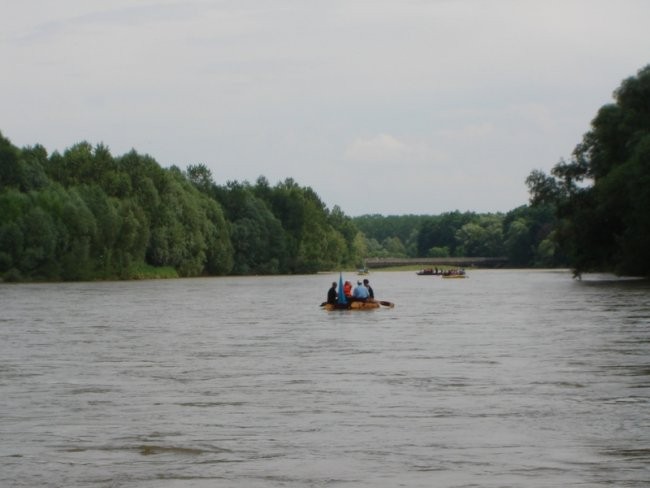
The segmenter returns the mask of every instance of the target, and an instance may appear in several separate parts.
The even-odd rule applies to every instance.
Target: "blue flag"
[[[339,282],[338,289],[339,287],[338,298],[338,303],[341,304],[346,304],[347,300],[345,296],[343,286],[342,273],[340,273]]]

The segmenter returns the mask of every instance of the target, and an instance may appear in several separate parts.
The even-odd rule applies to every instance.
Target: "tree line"
[[[624,81],[614,93],[614,103],[601,107],[568,163],[562,159],[548,175],[536,169],[526,179],[531,201],[506,213],[449,212],[438,215],[367,215],[351,218],[336,205],[330,210],[314,191],[288,178],[272,186],[263,175],[254,183],[233,181],[218,185],[204,164],[164,168],[149,156],[132,151],[116,158],[103,144],[79,143],[61,153],[50,153],[41,145],[18,148],[0,133],[0,279],[7,281],[124,279],[163,276],[196,276],[309,273],[363,266],[366,257],[506,257],[512,267],[573,267],[578,273],[595,270],[650,277],[650,105],[650,65]]]
[[[379,256],[509,256],[515,266],[555,265],[553,248],[545,242],[552,227],[552,215],[526,205],[505,215],[452,212],[437,216],[348,216],[336,205],[330,210],[310,187],[303,187],[289,177],[273,186],[261,175],[255,183],[233,181],[218,185],[204,164],[189,165],[185,170],[161,167],[152,157],[132,151],[116,158],[103,144],[79,143],[61,153],[50,153],[41,145],[19,149],[0,133],[0,275],[4,281],[124,279],[161,276],[195,276],[308,273],[364,266],[364,258]]]
[[[555,267],[568,265],[566,259],[554,241],[555,215],[551,206],[536,206],[523,205],[507,213],[448,212],[438,215],[418,215],[396,216],[366,215],[351,219],[365,236],[368,257],[405,257],[409,258],[428,257],[505,257],[510,265],[516,267]]]
[[[289,179],[272,186],[261,176],[255,185],[235,182],[217,185],[205,165],[191,165],[184,172],[175,166],[165,169],[149,156],[133,151],[115,158],[105,146],[80,143],[60,153],[49,154],[41,145],[19,149],[0,133],[0,275],[5,281],[123,279],[139,277],[246,274],[305,273],[351,266],[361,259],[360,235],[350,220],[337,206],[329,210],[314,191]]]

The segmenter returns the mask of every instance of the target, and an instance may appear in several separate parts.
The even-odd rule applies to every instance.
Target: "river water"
[[[336,275],[191,279],[125,282],[0,285],[0,487],[546,487],[650,487],[650,286],[647,282],[619,281],[596,275],[574,282],[568,272],[475,270],[466,279],[449,280],[407,272],[376,272],[369,275],[377,298],[394,302],[396,307],[367,311],[323,311],[319,306]]]

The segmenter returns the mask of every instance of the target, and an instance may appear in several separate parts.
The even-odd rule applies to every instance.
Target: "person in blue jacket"
[[[365,287],[361,281],[357,281],[357,285],[354,289],[353,294],[353,299],[355,300],[362,301],[366,301],[369,297],[369,293],[367,288]]]

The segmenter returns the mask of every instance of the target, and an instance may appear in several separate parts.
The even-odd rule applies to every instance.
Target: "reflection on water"
[[[564,272],[477,271],[464,280],[444,280],[411,272],[372,273],[368,276],[378,298],[395,302],[395,309],[327,312],[319,308],[334,275],[202,279],[136,282],[0,285],[0,486],[51,486],[82,487],[271,486],[464,487],[647,486],[650,475],[650,288],[647,282],[610,280],[587,275],[580,283]]]

